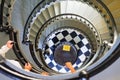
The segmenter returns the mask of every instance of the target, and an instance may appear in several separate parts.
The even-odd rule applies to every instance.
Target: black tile
[[[55,43],[56,43],[60,40],[56,37],[55,37],[51,40]]]
[[[89,49],[91,49],[90,44],[88,44],[85,46]]]
[[[90,52],[88,51],[84,53],[86,55],[84,56],[89,56],[90,54]]]
[[[50,60],[53,60],[54,58],[53,54],[49,56]]]
[[[64,38],[60,40],[60,44],[61,42],[65,42],[68,41]]]
[[[83,42],[81,40],[78,44],[77,42],[78,47],[80,48],[84,46]]]
[[[80,64],[81,62],[81,60],[79,58],[76,62],[76,64]]]
[[[74,45],[77,43],[73,40],[71,40],[70,43],[72,43]]]
[[[78,52],[78,57],[82,55],[83,53],[80,49]]]
[[[61,68],[61,67],[57,65],[56,66],[56,67],[59,71]]]
[[[70,33],[71,37],[73,38],[77,36],[76,32],[72,31],[74,32]]]
[[[45,49],[48,49],[50,47],[47,45],[46,44]]]
[[[80,33],[79,35],[80,39],[84,39],[84,38]]]
[[[51,61],[48,65],[50,66],[48,67],[52,67],[50,68],[54,67],[54,65]]]
[[[69,34],[68,31],[64,30],[66,31],[63,31],[62,33],[64,37],[68,35]]]

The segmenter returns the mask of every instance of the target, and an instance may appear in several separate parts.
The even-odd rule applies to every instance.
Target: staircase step
[[[31,35],[29,35],[29,39],[34,45],[35,41],[35,36]]]
[[[42,13],[45,18],[46,21],[51,18],[49,13],[47,9],[45,10],[43,10]]]
[[[38,18],[43,25],[45,22],[46,21],[44,16],[42,15],[44,14],[40,14],[38,17]]]
[[[37,35],[31,32],[29,36],[31,36],[35,38],[36,36]]]
[[[51,5],[51,6],[47,8],[49,12],[50,17],[54,17],[55,15],[54,5]]]
[[[31,29],[29,33],[30,34],[34,34],[35,36],[38,32],[35,31],[37,30]]]
[[[38,17],[31,26],[37,27],[35,28],[37,29],[41,28],[42,24],[39,20]]]
[[[54,9],[55,15],[59,15],[61,13],[60,10],[61,12],[60,7],[60,3],[58,2],[56,2],[53,7],[54,7]]]

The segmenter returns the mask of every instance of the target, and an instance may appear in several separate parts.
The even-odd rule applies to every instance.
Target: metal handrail
[[[95,71],[99,72],[98,68],[99,69],[101,70],[101,66],[106,65],[109,63],[112,63],[108,61],[113,59],[111,58],[115,59],[113,61],[117,59],[119,57],[117,56],[116,58],[116,55],[119,55],[120,57],[120,54],[117,53],[120,52],[119,45],[120,47],[120,35],[118,39],[117,38],[115,45],[114,43],[114,47],[111,48],[110,51],[106,52],[108,53],[107,56],[103,56],[102,59],[101,59],[94,64],[93,64],[87,68],[85,70],[87,74],[80,73],[84,70],[78,71],[76,73],[72,73],[71,75],[71,73],[65,74],[61,74],[49,76],[45,76],[45,77],[39,74],[34,73],[30,72],[26,72],[20,69],[19,69],[10,63],[8,62],[4,63],[6,64],[10,67],[12,68],[24,76],[28,79],[27,76],[29,76],[29,79],[35,78],[36,79],[40,79],[53,80],[57,80],[55,79],[59,80],[64,79],[69,79],[77,77],[82,77],[84,75],[93,76],[93,70],[95,73]],[[18,75],[18,73],[16,74],[15,72],[14,74],[12,70],[12,74],[13,74],[20,76],[18,77],[23,77]],[[96,67],[100,66],[99,67],[99,68]],[[108,59],[107,61],[105,60]]]
[[[25,37],[26,39],[26,32],[27,34],[26,30],[29,29],[30,25],[29,23],[32,17],[33,15],[34,17],[34,12],[36,15],[36,11],[40,10],[36,8],[40,7],[38,6],[40,6],[41,9],[42,8],[47,4],[43,5],[42,5],[42,3],[46,0],[43,0],[39,2],[31,12],[26,22],[24,29],[23,37],[23,41],[21,42],[25,43],[26,42]],[[43,6],[41,6],[39,5],[41,5]],[[28,24],[29,24],[29,25],[28,26]]]
[[[16,67],[10,63],[9,62],[5,62],[6,66],[7,65],[16,71],[20,73],[13,72],[15,71],[10,71],[10,70],[1,65],[0,66],[1,68],[7,71],[20,77],[22,77],[28,79],[34,79],[32,78],[37,79],[41,79],[52,80],[56,80],[57,78],[57,80],[61,79],[59,80],[64,79],[68,79],[84,76],[89,76],[89,77],[94,75],[96,72],[100,72],[100,71],[106,68],[106,67],[103,66],[104,64],[105,65],[109,66],[107,65],[112,63],[108,61],[112,60],[112,62],[116,60],[120,55],[120,54],[118,54],[120,51],[119,47],[120,45],[120,35],[118,39],[117,38],[115,45],[114,43],[114,47],[111,48],[110,51],[108,51],[106,55],[108,56],[104,56],[98,61],[94,64],[90,65],[92,66],[87,67],[84,69],[80,71],[78,71],[75,73],[62,74],[47,76],[45,77],[39,74],[34,73],[30,72],[27,72]],[[86,73],[87,74],[82,73],[85,69]],[[102,66],[104,67],[102,67],[101,69],[101,65]],[[99,54],[99,51],[98,52]]]
[[[9,39],[15,42],[16,42],[13,47],[14,52],[16,56],[20,61],[23,65],[28,61],[23,57],[23,56],[18,44],[17,37],[17,32],[11,31],[10,32],[9,37],[11,38]]]
[[[114,44],[114,46],[112,46],[112,48],[107,52],[108,54],[105,55],[99,60],[97,62],[90,66],[90,67],[88,67],[88,69],[87,69],[87,74],[89,74],[90,76],[93,76],[95,74],[94,72],[96,71],[97,73],[103,70],[104,69],[102,66],[104,65],[111,64],[111,63],[108,62],[113,59],[113,61],[116,60],[119,56],[115,56],[120,54],[117,53],[120,52],[120,50],[119,50],[119,45],[120,45],[120,43],[117,43],[120,42],[119,40],[115,40],[116,43]],[[80,77],[78,75],[81,72],[78,72],[73,74],[63,75],[62,76],[60,75],[60,76],[58,75],[56,77],[53,78],[56,78],[56,77],[59,76],[59,77],[63,77],[66,78],[67,77],[68,78],[68,76],[70,77],[75,77],[76,76],[76,77]],[[114,27],[116,27],[115,23],[113,22]],[[97,72],[97,71],[99,69],[100,71]],[[101,62],[105,62],[101,64]],[[98,1],[98,0],[97,0]],[[114,18],[113,19],[114,19]],[[116,34],[117,35],[117,34]],[[34,75],[33,75],[34,76]],[[38,75],[37,76],[38,76]],[[71,76],[70,76],[71,75]],[[73,75],[73,76],[72,76]]]
[[[90,21],[85,18],[79,15],[76,14],[66,13],[66,14],[60,14],[60,15],[57,15],[47,20],[41,27],[38,32],[35,39],[35,42],[39,42],[37,41],[39,37],[41,31],[44,30],[44,28],[47,26],[48,23],[51,21],[53,21],[56,20],[64,16],[66,16],[67,17],[69,15],[72,17],[72,16],[78,17],[85,20],[87,22],[92,26],[92,28],[95,30],[98,36],[98,37],[96,37],[96,40],[99,40],[100,42],[99,42],[101,45],[102,41],[101,41],[101,36],[99,35],[99,32],[96,30],[95,26]],[[90,29],[93,32],[93,34],[96,34],[94,33],[95,32]],[[35,43],[35,46],[37,46],[37,43]],[[76,18],[77,19],[77,18]],[[97,42],[97,41],[96,41]]]
[[[117,60],[120,56],[120,35],[119,35],[111,49],[102,57],[95,63],[93,65],[89,66],[90,67],[85,70],[87,70],[90,77],[95,75],[95,74],[100,72],[105,69],[114,62],[116,61],[114,60]]]
[[[2,25],[3,22],[3,7],[4,7],[4,2],[5,2],[5,0],[3,0],[1,1],[1,5],[0,5],[0,25]],[[1,27],[1,26],[0,27]]]
[[[107,14],[108,14],[110,19],[112,23],[112,27],[114,28],[114,40],[115,42],[118,36],[117,28],[116,23],[112,14],[108,7],[104,4],[105,3],[100,0],[96,0],[105,10]],[[112,32],[113,34],[113,31]],[[113,41],[113,43],[114,43],[114,42]]]

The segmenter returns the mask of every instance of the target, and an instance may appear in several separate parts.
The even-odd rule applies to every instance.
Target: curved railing
[[[107,28],[110,29],[110,34],[113,34],[111,32],[114,31],[114,35],[110,35],[113,36],[114,40],[113,42],[115,42],[116,41],[116,37],[117,37],[116,24],[115,25],[114,18],[112,16],[109,10],[107,7],[103,6],[101,2],[98,2],[99,4],[97,6],[94,3],[89,2],[89,4],[96,8],[97,11],[100,12],[100,14],[105,18],[106,22],[108,24],[109,27]],[[27,30],[27,29],[30,28],[30,25],[28,23],[29,21],[27,21],[27,23],[26,22],[25,29],[24,30]],[[45,26],[47,22],[50,20],[46,21],[46,23],[43,24],[42,26],[41,29],[39,30],[40,33],[40,30],[42,30],[43,27]],[[31,15],[33,15],[33,14],[36,10],[35,9],[32,11]],[[102,12],[101,7],[102,7],[102,9],[104,9],[105,12]],[[38,38],[35,39],[35,42],[38,42],[37,40],[38,40]],[[25,34],[25,31],[24,31],[24,37],[26,38],[25,36],[26,34]],[[51,20],[56,17],[55,15],[53,18],[51,18]],[[23,42],[25,42],[25,39],[23,38]],[[64,15],[64,14],[59,15],[61,16],[61,15]],[[38,33],[37,36],[40,34]],[[38,5],[35,8],[37,8]],[[37,44],[34,45],[37,46]],[[40,4],[42,4],[42,2]],[[59,16],[58,14],[57,16]],[[31,17],[30,15],[29,17]],[[108,14],[108,15],[105,15]],[[106,17],[106,16],[108,16]],[[29,19],[30,20],[30,18]],[[111,26],[113,26],[111,27]],[[27,28],[27,27],[29,27]],[[45,5],[44,6],[45,6]],[[66,15],[66,14],[65,14]],[[29,26],[28,25],[29,25]],[[113,27],[113,28],[112,27]],[[115,27],[115,28],[114,27]],[[112,42],[111,42],[112,43]]]
[[[20,63],[22,63],[22,65],[26,65],[24,64],[28,62],[27,59],[22,55],[25,53],[21,52],[21,50],[18,43],[19,43],[18,40],[17,35],[18,37],[17,32],[17,30],[16,32],[13,28],[7,31],[9,31],[9,39],[15,42],[14,47],[13,45],[13,50],[16,56]],[[32,71],[34,72],[39,72],[35,70],[37,69],[33,68]]]
[[[111,37],[112,35],[113,41],[112,39],[110,43],[113,43],[116,38],[117,38],[118,34],[117,33],[117,29],[115,21],[113,16],[112,15],[112,14],[108,8],[101,0],[97,0],[92,2],[92,1],[87,0],[87,3],[95,8],[103,17],[105,19],[108,26],[109,31],[110,35]]]
[[[23,38],[23,42],[22,40],[23,43],[27,42],[27,35],[25,35],[29,32],[27,31],[30,27],[30,24],[32,21],[31,22],[32,18],[37,14],[35,13],[41,11],[39,10],[45,7],[45,5],[51,3],[48,1],[47,3],[47,0],[43,0],[39,2],[32,11],[29,16],[26,22],[24,29]],[[54,2],[56,0],[49,0],[52,2],[53,1]]]
[[[119,50],[120,44],[120,37],[117,38],[117,33],[116,29],[110,31],[115,31],[114,34],[114,44],[107,53],[96,62],[95,63],[91,65],[90,63],[89,66],[90,67],[85,68],[85,72],[84,69],[81,71],[77,71],[76,73],[70,74],[72,73],[67,74],[63,74],[50,76],[45,77],[34,73],[30,73],[23,71],[19,70],[21,69],[15,68],[15,69],[17,72],[17,74],[13,72],[14,70],[9,71],[9,69],[8,72],[9,72],[19,76],[18,73],[20,73],[23,75],[20,77],[24,77],[23,76],[27,79],[34,79],[32,78],[40,79],[38,78],[42,79],[40,78],[46,79],[50,79],[54,80],[59,78],[60,79],[67,79],[83,76],[83,75],[85,76],[89,76],[89,77],[94,75],[99,72],[103,70],[111,64],[120,56],[119,51],[120,53],[120,48]],[[99,2],[101,6],[105,8],[107,14],[109,15],[110,21],[106,20],[108,21],[106,21],[107,23],[111,22],[112,26],[112,27],[108,28],[111,29],[113,27],[116,28],[116,26],[113,16],[112,16],[110,11],[109,10],[102,2],[102,1],[97,0],[98,4]],[[28,19],[25,26],[24,33],[23,38],[23,42],[27,41],[25,40],[26,36],[25,36],[27,32],[25,30],[27,30],[29,27],[28,23],[31,21],[29,21],[31,17],[36,10],[34,9],[31,13],[31,14]],[[17,42],[16,37],[18,35],[15,34],[17,33],[9,33],[11,37],[10,38],[10,39],[15,41],[15,42],[19,43]],[[14,45],[15,53],[21,54],[19,47],[19,45],[17,44],[15,47]],[[7,62],[5,62],[5,64],[14,69],[14,66],[11,64]],[[24,63],[25,59],[24,62],[22,58],[24,57],[21,55],[16,55],[20,57],[18,57],[21,61],[22,62]],[[5,68],[4,64],[3,66],[0,65],[1,68],[5,70],[7,71],[7,70],[6,70],[8,67],[5,69]],[[45,0],[42,0],[37,6],[41,5],[44,1]],[[9,32],[8,27],[7,29],[3,29],[6,30],[8,32]],[[102,11],[100,10],[98,11],[102,13]],[[98,51],[98,55],[100,52],[101,51]],[[53,1],[57,1],[55,0],[50,0]],[[14,37],[12,36],[14,35],[16,35]],[[43,5],[44,6],[47,4]],[[1,0],[3,1],[5,0]],[[106,67],[104,67],[105,65]],[[105,15],[104,16],[105,18]],[[112,62],[109,62],[110,61]]]
[[[10,34],[10,40],[14,41],[15,43],[13,47],[14,52],[16,56],[20,61],[23,65],[28,61],[23,57],[22,53],[23,54],[20,49],[19,46],[17,38],[17,32],[15,32],[12,30],[11,29],[9,36]]]
[[[108,8],[102,1],[98,0],[95,0],[103,6],[101,7],[104,7],[109,15],[109,17],[110,17],[112,22],[115,28],[116,26],[116,24],[113,16]]]
[[[36,35],[35,42],[36,42],[35,45],[36,50],[38,48],[36,46],[38,45],[37,41],[38,43],[39,37],[41,33],[44,29],[45,28],[51,23],[49,22],[54,22],[60,19],[64,19],[62,20],[66,19],[69,19],[70,16],[70,19],[77,20],[81,22],[86,25],[88,25],[87,26],[92,33],[93,33],[96,39],[96,41],[98,45],[102,43],[102,41],[100,40],[102,40],[100,35],[99,34],[99,33],[96,29],[95,27],[90,21],[79,15],[68,13],[66,14],[61,14],[53,17],[46,21],[41,27]],[[90,41],[90,38],[91,37],[87,36],[89,39]],[[82,30],[81,31],[84,33]],[[68,16],[69,16],[69,17],[68,18]],[[75,18],[74,19],[74,17],[75,17]],[[83,21],[82,22],[82,20],[83,20]],[[87,23],[88,23],[89,24],[87,24]],[[74,26],[73,25],[73,27],[74,27]],[[79,28],[79,27],[78,26],[78,28]],[[97,36],[95,36],[95,35],[96,35]],[[92,43],[92,42],[91,41],[91,43]]]
[[[113,16],[111,12],[105,4],[100,0],[95,0],[103,6],[101,7],[105,7],[104,8],[107,12],[108,16],[109,15],[112,25],[113,26],[111,27],[110,25],[109,28],[111,31],[112,32],[113,32],[112,28],[112,27],[116,30],[117,30],[117,27]],[[117,32],[118,31],[116,31],[114,32],[113,36],[114,34],[114,41],[116,39],[118,35]],[[112,35],[111,34],[111,36],[112,36]]]
[[[38,66],[40,68],[44,70],[46,70],[45,67],[46,66],[44,66],[40,63],[36,57],[35,52],[33,45],[33,44],[30,43],[29,46],[30,51],[31,55],[32,56],[34,57],[32,57],[35,62]]]
[[[85,2],[91,5],[99,12],[100,12],[101,15],[106,19],[106,23],[114,23],[111,25],[107,25],[110,27],[108,27],[110,31],[110,35],[116,37],[117,33],[116,35],[116,31],[113,35],[112,31],[114,31],[112,27],[112,26],[115,27],[116,27],[116,25],[114,19],[111,14],[109,10],[104,4],[103,2],[98,0],[97,1],[96,0],[97,4],[96,6],[93,2],[90,2],[87,0]],[[30,22],[32,22],[31,19],[32,21],[32,17],[34,17],[37,11],[38,13],[42,7],[43,9],[45,6],[46,5],[52,3],[50,2],[54,2],[57,0],[52,0],[48,2],[43,0],[33,9],[33,10],[29,16],[25,25],[23,37],[23,44],[26,40],[27,43],[27,35],[25,35],[29,32],[27,31],[30,27]],[[104,9],[105,12],[103,14],[103,10],[100,9],[102,6],[102,9]]]
[[[97,62],[90,66],[89,67],[89,68],[85,70],[89,71],[87,72],[89,75],[90,76],[94,76],[95,74],[100,72],[105,69],[110,65],[116,60],[120,57],[120,53],[119,55],[120,51],[120,35],[119,35],[115,42],[113,46],[104,56],[100,58],[101,59],[97,61]]]
[[[1,0],[0,9],[0,25],[2,25],[3,21],[3,18],[2,20],[3,16],[3,9],[5,0]],[[1,27],[3,26],[0,26]]]
[[[8,34],[7,27],[9,29],[11,25],[11,14],[14,3],[14,0],[8,0],[10,1],[6,0],[1,0],[1,4],[0,7],[1,5],[0,9],[1,7],[0,12],[0,30],[3,31],[7,32]]]
[[[27,72],[16,67],[10,63],[6,61],[5,64],[11,68],[11,69],[15,69],[14,70],[10,70],[10,72],[8,69],[8,73],[9,72],[16,75],[20,77],[22,76],[22,78],[29,79],[34,79],[32,78],[37,79],[44,79],[49,80],[53,79],[51,80],[55,80],[58,79],[56,80],[61,79],[59,80],[64,79],[69,79],[73,78],[73,79],[77,77],[81,77],[85,76],[83,77],[88,77],[92,76],[96,73],[100,71],[102,70],[100,69],[104,69],[102,68],[104,67],[105,70],[106,66],[105,68],[103,65],[105,65],[109,66],[107,65],[111,63],[109,61],[111,60],[113,63],[120,55],[120,54],[118,54],[120,51],[119,46],[120,48],[120,35],[117,40],[116,40],[117,42],[113,45],[115,46],[111,48],[110,51],[107,52],[107,55],[102,57],[99,61],[94,64],[93,64],[84,70],[84,68],[81,72],[77,71],[76,73],[70,74],[72,73],[65,74],[53,75],[49,76],[45,76],[45,77],[39,74],[34,73],[30,72]],[[1,68],[7,71],[6,68],[5,66],[1,65],[0,66]],[[13,72],[16,71],[17,71],[17,73]],[[101,66],[103,66],[103,67],[101,67]],[[20,74],[22,75],[19,75]]]

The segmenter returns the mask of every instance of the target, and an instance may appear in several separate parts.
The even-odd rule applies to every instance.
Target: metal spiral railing
[[[5,31],[7,34],[9,29],[10,31],[11,27],[11,23],[10,25],[11,21],[11,13],[13,8],[14,2],[14,0],[6,1],[8,0],[1,0],[1,7],[0,11],[1,9],[0,14],[0,29],[1,31]]]
[[[99,4],[99,3],[103,3],[101,1],[98,1],[99,3],[98,2],[96,6],[94,2],[89,2],[89,1],[88,2],[85,1],[85,2],[93,6],[93,7],[95,7],[97,11],[98,10],[103,15],[104,18],[106,18],[106,20],[110,20],[110,21],[105,21],[108,22],[112,24],[113,23],[113,25],[115,25],[115,22],[114,19],[112,19],[113,18],[112,16],[106,7],[107,11],[106,10],[102,10],[100,8],[104,9],[104,8],[102,8],[103,5],[101,6],[101,4]],[[49,1],[48,2],[47,1],[42,1],[34,8],[34,10],[31,12],[31,15],[29,16],[28,21],[26,22],[26,26],[25,27],[30,27],[30,23],[31,21],[30,21],[32,17],[32,16],[35,16],[36,12],[38,12],[40,9],[44,8],[44,6],[50,4],[50,2],[55,2],[55,0]],[[110,31],[111,31],[110,33],[111,35],[114,35],[114,34],[112,34],[112,31],[114,31],[114,30],[112,30],[112,27],[108,25],[110,30],[111,29]],[[10,4],[8,4],[8,7],[11,7]],[[28,30],[28,28],[26,28],[24,30]],[[28,33],[26,31],[24,31],[24,33]],[[25,38],[26,39],[24,35],[23,39]],[[6,15],[10,13],[6,13]],[[110,16],[110,19],[109,19],[109,16]],[[39,9],[38,6],[39,6]],[[29,22],[29,25],[28,22]],[[24,43],[24,40],[23,40]],[[3,4],[1,6],[2,6]],[[2,11],[1,12],[2,13]],[[4,0],[3,0],[4,1]],[[39,5],[40,5],[40,6]],[[2,8],[2,7],[1,7]],[[2,20],[1,20],[2,21]],[[7,23],[6,24],[7,24]],[[26,35],[26,34],[25,34]]]
[[[106,12],[102,13],[102,10],[100,9],[101,8],[101,5],[99,5],[99,6],[97,5],[97,6],[94,3],[91,2],[88,2],[89,5],[93,6],[96,10],[98,10],[98,12],[100,12],[101,15],[102,15],[105,19],[106,20],[106,24],[109,24],[111,21],[108,21],[112,19],[111,17],[110,18],[108,16],[106,17],[106,15],[105,15],[108,12],[105,10]],[[35,42],[39,42],[37,41],[38,40],[38,38],[40,38],[40,37],[38,37],[36,38]],[[39,33],[41,31],[39,30],[38,35],[37,36],[40,35],[41,33]],[[50,20],[54,22],[55,19],[52,20]],[[29,29],[30,29],[30,24],[29,24]],[[34,45],[37,47],[37,44]],[[43,24],[44,27],[44,24],[47,24],[45,23]],[[43,31],[44,29],[41,29]],[[41,28],[43,28],[42,26]],[[111,29],[110,27],[109,29]],[[67,15],[66,18],[67,18]],[[56,20],[57,20],[57,17]],[[36,8],[37,8],[37,7]],[[42,10],[42,9],[41,9]],[[36,11],[36,10],[35,11]],[[34,12],[34,11],[33,12]],[[41,12],[41,11],[40,12]],[[65,15],[66,15],[66,14]],[[54,17],[53,18],[54,18]],[[52,18],[51,18],[52,19]],[[30,19],[29,19],[30,20]],[[49,21],[49,20],[48,20]],[[47,21],[46,21],[47,22]],[[49,23],[50,23],[50,22]],[[47,26],[47,25],[46,26]],[[96,31],[95,31],[96,32]],[[116,31],[115,31],[116,32]],[[24,41],[24,40],[23,40]],[[28,40],[29,41],[29,40]],[[98,40],[99,41],[99,40]],[[102,44],[102,43],[101,43]],[[36,49],[37,49],[37,48]]]
[[[27,62],[25,58],[24,58],[20,49],[19,46],[17,38],[17,32],[16,32],[13,30],[11,30],[10,33],[10,40],[14,41],[15,42],[16,42],[13,47],[14,53],[15,53],[17,57],[23,65]]]
[[[35,45],[36,50],[38,48],[38,44],[37,41],[38,43],[41,35],[42,37],[42,32],[53,22],[61,20],[68,20],[66,19],[70,20],[69,19],[74,21],[75,20],[79,21],[85,24],[85,26],[86,24],[88,28],[91,32],[91,34],[92,32],[95,37],[96,42],[95,40],[96,43],[97,41],[97,45],[98,46],[94,45],[95,47],[99,46],[102,42],[101,41],[101,37],[92,23],[83,17],[79,16],[80,15],[70,14],[62,14],[55,16],[51,18],[43,24],[36,35],[35,42],[36,42]],[[88,37],[88,38],[91,42],[92,44],[92,40],[91,40],[89,35],[86,37]],[[82,32],[86,34],[87,36],[87,32],[85,33],[85,31],[84,30],[82,31],[81,29],[81,33]],[[45,35],[47,35],[51,34],[49,33],[47,34]],[[61,25],[59,28],[62,27]],[[77,27],[78,29],[80,28],[78,27]],[[94,46],[93,49],[95,49]],[[52,30],[51,31],[52,33]]]
[[[50,77],[49,76],[43,77],[45,76],[40,76],[40,74],[38,75],[39,74],[25,72],[24,70],[21,70],[16,67],[12,65],[10,65],[12,64],[8,62],[4,63],[9,66],[11,68],[15,67],[14,68],[14,70],[18,71],[18,72],[23,74],[21,75],[20,75],[17,73],[12,71],[6,70],[10,72],[11,72],[11,73],[23,78],[28,79],[34,79],[32,78],[41,79],[45,79],[49,80],[53,79],[51,80],[62,79],[68,79],[76,77],[84,77],[82,76],[87,77],[88,76],[89,77],[95,75],[96,72],[97,71],[98,72],[103,64],[100,64],[100,65],[96,63],[95,65],[92,65],[85,70],[84,70],[80,73],[81,72],[77,72],[74,74],[67,74],[61,75],[63,74],[59,75],[54,76],[54,75]],[[107,57],[105,58],[105,57],[100,60],[103,60],[99,62],[102,63],[100,62],[104,61],[104,59],[107,59],[107,58],[111,60],[113,61],[117,59],[117,58],[119,55],[120,54],[117,54],[119,51],[120,53],[120,49],[117,49],[118,48],[120,44],[119,45],[120,41],[120,38],[118,38],[117,43],[116,42],[114,48],[111,49],[108,53],[109,58]],[[116,52],[115,50],[116,54],[114,54],[114,56],[112,55],[113,56],[109,56],[113,53],[114,53],[114,49],[116,49]],[[110,63],[109,62],[109,60],[105,61],[106,64]],[[3,68],[5,66],[0,67],[5,70],[7,69]],[[95,68],[95,66],[101,67],[99,68]],[[91,73],[93,69],[94,72],[95,70],[95,72]],[[26,75],[30,76],[28,77],[24,75]],[[114,60],[111,59],[112,57],[113,59]],[[117,55],[118,55],[117,57],[116,55]],[[115,55],[116,57],[115,59]]]
[[[77,72],[72,74],[70,73],[66,74],[62,74],[47,76],[45,77],[41,75],[35,73],[29,72],[20,71],[20,69],[16,68],[13,69],[14,66],[9,63],[10,62],[5,62],[5,65],[9,66],[7,67],[3,65],[4,64],[0,65],[1,70],[2,69],[3,69],[8,72],[18,76],[21,78],[30,79],[46,79],[51,80],[49,79],[55,80],[59,78],[60,79],[68,79],[82,77],[89,77],[93,76],[106,68],[116,60],[120,55],[118,54],[120,51],[119,47],[120,45],[120,38],[117,33],[116,26],[114,19],[111,13],[107,7],[105,6],[103,2],[98,0],[93,2],[88,0],[84,0],[86,4],[87,3],[91,6],[95,8],[104,18],[108,27],[110,35],[110,40],[107,40],[109,44],[110,43],[114,45],[112,46],[110,46],[110,49],[106,52],[104,53],[104,49],[105,51],[107,46],[108,47],[109,47],[107,44],[101,43],[104,42],[101,38],[101,36],[94,26],[94,23],[90,29],[94,34],[95,35],[97,34],[96,38],[96,42],[100,43],[96,51],[95,55],[91,56],[93,57],[87,61]],[[76,19],[80,17],[79,15],[72,14],[61,14],[53,17],[48,20],[43,24],[41,28],[37,34],[36,37],[34,44],[30,45],[31,41],[28,38],[29,29],[30,29],[33,18],[34,17],[35,17],[37,12],[41,12],[42,10],[43,9],[52,3],[53,3],[57,0],[42,0],[34,9],[31,13],[26,23],[24,30],[23,39],[23,43],[27,44],[28,42],[31,51],[31,55],[35,55],[34,56],[33,60],[37,61],[37,64],[43,69],[44,69],[40,62],[39,62],[35,56],[36,56],[34,51],[37,51],[38,47],[38,38],[39,40],[41,33],[42,35],[41,31],[43,31],[45,27],[51,25],[47,23],[49,23],[52,21],[54,22],[58,20],[62,15],[63,19],[62,17],[63,20],[65,16],[65,19],[71,19],[67,17],[69,16],[67,15],[73,16],[73,15],[77,18]],[[10,36],[10,39],[13,40],[18,43],[17,40],[17,33],[14,32],[12,27],[10,25],[10,21],[7,22],[2,20],[3,14],[2,10],[4,5],[4,0],[1,1],[3,1],[1,7],[0,20],[1,18],[0,25],[0,30],[3,31],[7,32]],[[24,64],[26,61],[21,52],[17,43],[13,48],[16,54],[16,55],[21,62],[22,63]],[[85,22],[82,23],[90,22],[87,20],[85,18]],[[10,15],[8,14],[6,14],[6,17]],[[99,55],[105,53],[100,57]],[[99,59],[97,59],[98,57],[99,56]],[[109,62],[110,60],[111,62],[111,63]],[[83,16],[82,18],[84,19]],[[1,24],[4,23],[6,24]],[[36,50],[33,49],[35,48]],[[9,5],[8,7],[10,7]],[[115,33],[112,33],[113,32]]]
[[[116,38],[118,34],[117,33],[116,24],[114,19],[110,11],[107,7],[102,1],[98,0],[97,1],[93,1],[92,3],[92,1],[88,1],[88,5],[89,4],[95,8],[101,15],[102,16],[105,18],[109,31],[110,35],[111,36],[113,40],[109,41],[112,43],[115,38],[116,40]],[[113,32],[114,32],[114,33],[113,34]]]
[[[27,42],[27,38],[28,39],[26,34],[29,32],[27,31],[30,27],[30,23],[32,22],[32,18],[37,14],[35,13],[40,11],[40,9],[41,9],[45,7],[45,6],[51,2],[54,2],[55,0],[50,1],[46,0],[47,1],[42,0],[41,2],[37,4],[35,8],[33,9],[26,22],[24,29],[23,42],[23,43]]]
[[[91,2],[88,3],[97,9],[95,10],[98,10],[100,13],[101,11],[97,6],[93,6],[95,5]],[[35,40],[35,42],[39,42],[37,41]],[[37,13],[37,15],[38,15],[38,14]],[[47,21],[46,20],[46,22],[47,22]],[[44,24],[43,23],[43,25],[44,25]],[[29,25],[29,27],[30,27],[30,26]],[[38,39],[37,38],[37,40],[38,40]],[[29,41],[29,40],[28,39],[28,41]],[[99,41],[99,40],[98,39],[98,41]],[[33,41],[33,43],[34,43],[34,42]],[[36,44],[36,46],[37,46],[37,45]]]
[[[81,18],[80,16],[77,15],[74,15],[74,14],[61,14],[61,15],[56,16],[50,19],[47,23],[45,23],[45,25],[42,26],[41,29],[39,30],[39,33],[37,35],[35,40],[35,42],[39,42],[39,40],[41,37],[42,36],[42,32],[45,31],[44,29],[46,29],[47,26],[46,24],[50,23],[51,21],[55,22],[55,20],[58,20],[59,21],[62,18],[62,20],[64,20],[64,18],[66,19],[66,18],[69,19],[68,17],[69,15],[70,19],[73,19],[74,20],[75,17],[75,20],[78,19],[84,22],[86,21],[87,24],[86,25],[89,25],[88,27],[89,27],[89,29],[92,29],[93,31],[92,32],[94,33],[94,35],[96,35],[97,37],[96,40],[98,40],[96,42],[98,43],[99,46],[101,44],[101,40],[99,40],[100,37],[97,36],[99,34],[94,32],[97,32],[97,31],[95,31],[96,29],[94,28],[94,26],[88,21],[87,20],[84,20],[84,18]],[[35,49],[40,49],[38,48],[38,43],[37,43],[34,45]],[[42,59],[43,56],[40,56],[40,59]],[[44,55],[42,53],[38,53],[42,55]],[[91,43],[95,41],[90,41]],[[49,35],[49,33],[45,35]],[[94,48],[96,45],[94,44]],[[43,43],[43,42],[40,42],[40,43]],[[36,58],[38,55],[36,55]],[[88,63],[89,60],[86,63]],[[74,16],[74,18],[72,16]],[[54,27],[53,29],[55,29]],[[83,30],[82,32],[84,32]],[[61,17],[64,17],[64,18]],[[38,35],[41,35],[41,36]],[[59,28],[57,27],[57,28]],[[89,37],[88,37],[90,39]],[[61,26],[60,26],[61,27]],[[51,28],[52,28],[52,27]],[[87,34],[87,33],[86,33]],[[97,34],[97,35],[96,34]],[[98,42],[97,42],[98,41]],[[42,45],[42,44],[41,44]],[[39,61],[39,60],[38,60]],[[41,62],[41,61],[40,62]]]

